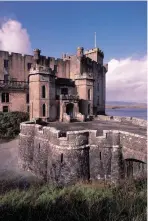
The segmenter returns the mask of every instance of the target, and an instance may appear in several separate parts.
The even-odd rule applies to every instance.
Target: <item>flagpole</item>
[[[96,47],[96,31],[95,33],[95,49]]]

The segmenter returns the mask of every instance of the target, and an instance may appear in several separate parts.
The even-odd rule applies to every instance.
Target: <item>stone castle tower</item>
[[[30,119],[36,119],[41,118],[45,120],[55,120],[56,118],[56,112],[52,111],[52,108],[55,103],[55,71],[48,67],[39,65],[40,50],[36,49],[34,51],[34,64],[31,69],[30,71],[29,78],[29,88],[30,108]]]
[[[103,63],[104,53],[97,48],[84,52],[84,47],[78,47],[77,50],[76,55],[67,57],[66,55],[64,58],[65,65],[68,62],[70,68],[69,71],[69,77],[60,78],[56,74],[56,62],[53,69],[50,65],[49,60],[45,60],[44,65],[41,65],[41,58],[39,49],[34,49],[34,62],[30,70],[29,77],[30,114],[30,120],[40,118],[47,121],[54,121],[56,120],[69,122],[74,120],[79,121],[83,121],[90,116],[98,114],[98,107],[103,109],[104,112],[105,106],[105,76],[103,68]],[[98,81],[101,87],[98,89]],[[100,100],[102,105],[100,107]]]
[[[83,61],[84,52],[84,48],[82,47],[78,47],[77,50],[77,58],[79,59],[80,63],[80,73],[76,75],[75,76],[75,82],[77,89],[77,91],[79,95],[80,101],[81,99],[80,106],[80,111],[83,112],[84,115],[93,115],[93,103],[94,85],[94,79],[91,70],[88,70],[91,72],[87,72],[89,71],[82,65],[85,64],[84,59]]]

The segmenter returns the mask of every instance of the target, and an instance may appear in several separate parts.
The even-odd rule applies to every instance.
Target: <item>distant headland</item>
[[[132,109],[130,108],[135,109],[145,109],[147,108],[147,104],[145,103],[137,103],[123,102],[115,102],[109,101],[111,102],[107,102],[106,107],[108,109]]]

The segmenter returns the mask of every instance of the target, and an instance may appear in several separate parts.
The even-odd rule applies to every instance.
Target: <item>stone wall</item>
[[[127,117],[113,116],[97,115],[96,119],[99,120],[108,121],[123,122],[130,122],[132,124],[140,126],[147,127],[147,120],[142,119],[133,117]]]
[[[145,166],[146,162],[146,137],[141,136],[121,131],[104,130],[102,134],[96,130],[91,130],[71,131],[63,132],[51,127],[45,127],[29,122],[20,124],[21,130],[20,135],[19,152],[20,166],[26,170],[31,170],[36,175],[54,185],[67,185],[76,183],[80,181],[104,179],[110,179],[115,182],[126,176],[124,169],[124,164],[125,160],[136,160]],[[139,175],[143,174],[143,169]]]
[[[8,107],[8,111],[13,111],[28,112],[28,109],[27,108],[29,104],[28,104],[26,99],[27,93],[27,91],[20,91],[19,93],[16,91],[11,91],[9,94],[9,102],[2,102],[2,97],[1,99],[2,92],[0,92],[0,111],[3,111],[3,107],[6,106]]]

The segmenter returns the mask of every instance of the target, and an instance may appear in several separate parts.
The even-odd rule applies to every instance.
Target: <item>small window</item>
[[[42,98],[45,98],[46,96],[46,89],[44,84],[42,87]]]
[[[3,112],[8,112],[8,106],[3,106]]]
[[[90,104],[88,104],[88,115],[90,115]]]
[[[26,103],[29,103],[29,94],[27,92],[26,97]]]
[[[27,109],[28,114],[30,110],[29,105],[28,104]]]
[[[4,60],[4,68],[8,69],[9,65],[9,60]]]
[[[9,101],[9,93],[6,93],[6,103],[10,102]]]
[[[61,163],[63,163],[63,152],[61,155]]]
[[[100,153],[100,161],[101,159],[101,151]]]
[[[44,103],[42,106],[42,116],[45,117],[46,115],[46,105]]]
[[[4,103],[8,103],[9,101],[9,93],[2,93],[1,96],[1,102]]]
[[[64,95],[68,94],[68,88],[61,88],[61,94],[65,94]]]
[[[27,63],[27,70],[29,71],[31,68],[32,63]]]
[[[2,93],[1,96],[1,102],[4,103],[5,101],[5,93]]]
[[[91,98],[91,91],[92,90],[88,89],[88,100],[92,99]]]

